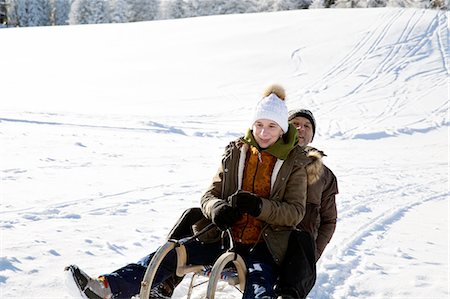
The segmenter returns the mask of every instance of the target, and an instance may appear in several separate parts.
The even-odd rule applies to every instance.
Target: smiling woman
[[[285,256],[290,235],[304,216],[306,207],[307,165],[312,161],[297,144],[297,132],[288,122],[288,112],[284,99],[284,89],[278,85],[271,85],[265,92],[256,105],[247,134],[227,146],[219,169],[211,184],[202,197],[200,204],[202,214],[219,229],[224,231],[230,229],[235,251],[242,257],[248,270],[243,298],[275,298],[275,283],[280,271],[280,266]],[[80,293],[89,298],[124,298],[130,298],[139,292],[142,279],[154,255],[153,252],[137,263],[127,265],[109,274],[104,275],[97,279],[93,279],[73,264],[66,268],[70,279],[78,288]],[[215,236],[211,239],[196,240],[185,244],[187,255],[187,263],[193,265],[211,265],[224,252],[223,241]],[[160,267],[152,281],[150,289],[158,290],[176,275],[176,257],[173,250],[164,259]]]

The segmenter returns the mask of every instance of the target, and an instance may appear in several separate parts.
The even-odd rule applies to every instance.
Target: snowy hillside
[[[70,298],[63,283],[63,266],[73,263],[95,276],[136,261],[162,244],[169,230],[185,208],[198,205],[200,197],[216,171],[224,147],[246,130],[250,111],[265,86],[272,81],[286,86],[289,108],[305,107],[313,111],[319,125],[313,145],[327,152],[326,163],[338,177],[340,193],[337,199],[339,220],[336,232],[318,264],[318,279],[309,298],[448,298],[449,134],[449,28],[445,13],[431,10],[379,8],[375,9],[308,10],[246,15],[233,15],[126,24],[0,29],[0,185],[1,209],[0,298]],[[186,279],[176,291],[175,298],[184,298],[187,285]],[[230,292],[223,298],[239,298],[239,294]],[[200,299],[205,290],[197,290],[193,297]]]

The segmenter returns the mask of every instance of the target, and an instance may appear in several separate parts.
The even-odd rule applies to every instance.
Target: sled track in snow
[[[403,12],[404,11],[400,10],[393,15],[390,13],[386,13],[386,16],[383,16],[383,19],[389,17],[388,21],[379,22],[369,29],[368,33],[354,46],[352,50],[333,66],[319,78],[306,86],[305,90],[311,91],[320,90],[323,86],[327,86],[341,74],[347,77],[361,65],[366,60],[367,56],[360,58],[359,52],[364,51],[364,49],[371,40],[374,39],[376,40],[370,44],[368,52],[372,52],[378,43],[379,44],[387,30]],[[347,71],[347,68],[351,68],[351,72]],[[293,52],[295,53],[301,49],[298,49]],[[381,30],[381,34],[377,33]],[[292,56],[296,56],[293,53]],[[383,28],[379,28],[383,26]]]
[[[385,211],[376,217],[372,218],[370,222],[364,223],[338,247],[328,249],[328,252],[334,252],[331,256],[328,254],[327,258],[338,262],[334,263],[326,263],[322,266],[327,270],[323,271],[318,270],[316,285],[319,286],[315,293],[310,293],[310,298],[345,298],[345,296],[337,296],[334,294],[338,287],[349,286],[346,282],[353,274],[353,272],[360,264],[362,256],[357,254],[358,248],[363,245],[365,238],[374,235],[381,236],[394,224],[398,221],[412,208],[431,201],[445,200],[449,193],[444,193],[433,196],[424,200],[420,200],[392,208]],[[347,295],[350,295],[350,290],[347,290]]]
[[[381,29],[381,33],[377,36],[376,40],[364,55],[365,59],[377,53],[381,49],[387,49],[387,53],[385,54],[383,59],[366,79],[349,92],[345,97],[358,92],[371,83],[393,73],[396,68],[400,68],[403,64],[407,64],[410,57],[412,56],[413,52],[417,52],[427,40],[422,36],[414,36],[413,31],[423,15],[423,11],[417,18],[416,15],[420,13],[416,11],[411,18],[408,19],[405,29],[401,33],[396,42],[387,47],[380,44],[384,41],[390,30],[397,18],[391,20],[385,27]],[[406,46],[410,46],[410,49],[403,53],[401,50]],[[427,29],[426,34],[431,33]]]
[[[449,74],[448,51],[448,31],[445,24],[447,19],[445,13],[437,12],[431,18],[427,10],[408,10],[401,9],[389,11],[381,16],[379,21],[373,24],[349,52],[321,76],[310,83],[303,84],[305,88],[293,93],[293,97],[301,101],[304,96],[308,95],[306,104],[320,115],[342,114],[341,108],[349,105],[360,111],[359,115],[371,114],[367,111],[367,97],[372,98],[386,107],[382,112],[366,119],[367,126],[373,128],[373,124],[380,124],[381,132],[389,128],[389,118],[400,116],[407,116],[412,103],[420,103],[424,96],[440,89],[444,88]],[[347,137],[356,136],[361,129],[350,127],[341,127],[333,123],[335,133],[329,132],[330,136],[342,136]],[[421,61],[430,66],[407,78],[401,77],[407,73],[402,70]],[[444,107],[438,109],[434,106],[441,103],[433,103],[429,113],[441,119],[445,118],[446,112]],[[417,96],[415,92],[416,86],[422,80],[432,81],[431,88],[421,90],[422,96]],[[441,66],[436,67],[436,63],[430,65],[431,48],[436,48],[442,61]],[[410,129],[411,124],[406,122],[395,128],[404,133]],[[431,119],[423,119],[417,124],[426,127],[431,125]],[[298,55],[299,48],[292,53],[294,63],[299,60]],[[405,24],[403,30],[396,32],[399,23]],[[335,87],[349,86],[335,93]],[[383,96],[385,90],[391,91]],[[366,74],[362,78],[359,73]],[[406,85],[398,82],[406,82]],[[414,97],[411,102],[410,96]]]
[[[383,76],[390,75],[397,69],[413,61],[412,57],[417,60],[422,58],[426,54],[419,55],[418,53],[432,38],[436,34],[445,69],[448,74],[448,67],[445,59],[446,55],[446,46],[444,41],[445,21],[445,14],[437,14],[429,25],[424,34],[418,35],[414,31],[424,16],[424,11],[414,11],[407,21],[405,29],[399,35],[396,42],[382,45],[394,24],[404,15],[405,10],[398,10],[393,14],[383,17],[382,21],[378,22],[369,31],[342,60],[337,63],[320,78],[307,87],[307,90],[320,90],[322,86],[327,86],[336,84],[352,75],[366,62],[370,61],[375,56],[379,55],[378,51],[382,50],[386,50],[381,61],[373,71],[367,78],[344,96],[335,99],[334,102],[341,102],[350,95],[361,91],[371,83]],[[440,71],[430,70],[436,74],[442,73]],[[405,48],[407,51],[400,51]]]

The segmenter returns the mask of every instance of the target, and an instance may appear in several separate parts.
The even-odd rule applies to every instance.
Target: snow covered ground
[[[280,82],[287,88],[289,108],[307,107],[314,112],[318,123],[318,131],[313,144],[327,153],[326,163],[338,177],[340,193],[337,199],[339,218],[336,233],[318,264],[318,279],[309,298],[449,298],[449,89],[449,28],[445,12],[428,10],[381,8],[377,9],[306,10],[260,14],[220,16],[126,24],[6,29],[0,30],[0,183],[1,209],[0,298],[70,298],[63,283],[63,266],[75,263],[92,275],[102,274],[139,259],[163,243],[167,233],[184,209],[198,205],[200,196],[215,172],[225,145],[243,133],[248,125],[249,113],[267,83]],[[183,298],[187,283],[186,279],[176,291],[175,298]],[[238,294],[229,292],[223,298],[239,298]],[[193,296],[200,299],[205,290],[198,290]]]

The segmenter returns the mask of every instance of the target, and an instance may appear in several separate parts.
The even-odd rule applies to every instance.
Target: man
[[[312,141],[314,137],[316,129],[316,121],[311,111],[304,109],[294,110],[289,112],[289,122],[296,127],[298,134],[298,146],[302,147],[315,162],[308,167],[317,167],[316,171],[308,172],[319,174],[315,177],[308,177],[308,183],[306,213],[300,224],[298,225],[299,231],[292,233],[289,242],[288,251],[284,260],[277,288],[279,299],[305,298],[314,285],[316,277],[316,271],[315,264],[318,260],[331,239],[336,227],[337,212],[336,208],[335,197],[338,192],[337,181],[335,176],[331,170],[323,164],[321,159],[325,154],[312,147],[308,146]]]

